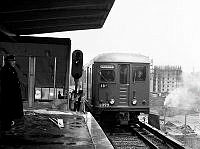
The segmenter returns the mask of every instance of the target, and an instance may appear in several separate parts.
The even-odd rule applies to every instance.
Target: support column
[[[67,110],[71,109],[69,107],[69,81],[70,67],[70,59],[71,49],[69,49],[67,54],[66,61],[66,69],[65,80],[64,95],[64,99],[68,101],[65,102],[67,102],[66,109]]]
[[[35,96],[35,66],[36,58],[32,56],[30,56],[29,59],[29,68],[28,83],[28,107],[31,108],[33,107]]]
[[[56,76],[57,66],[56,68],[57,64],[57,60],[55,56],[54,61],[54,100],[57,99],[56,86]]]

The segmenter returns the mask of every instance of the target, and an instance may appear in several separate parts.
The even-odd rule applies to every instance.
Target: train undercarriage
[[[91,112],[94,117],[98,122],[99,123],[101,123],[113,125],[127,125],[137,123],[139,120],[138,116],[142,113],[147,114],[149,113],[149,107],[141,108],[133,108],[129,107],[125,108],[118,107],[108,108],[90,107],[87,104],[86,107],[86,111],[87,111]]]
[[[93,113],[93,115],[97,121],[101,124],[116,125],[128,125],[136,123],[139,121],[138,117],[140,114],[140,112],[138,111],[104,111],[100,113]]]

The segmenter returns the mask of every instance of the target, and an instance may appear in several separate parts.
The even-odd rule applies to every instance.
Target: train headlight
[[[133,99],[132,102],[133,105],[136,105],[137,104],[137,100],[135,99]]]
[[[143,100],[142,103],[144,106],[146,104],[146,100]]]
[[[112,99],[110,99],[109,103],[111,104],[109,105],[113,105],[115,102],[115,101],[112,97]]]

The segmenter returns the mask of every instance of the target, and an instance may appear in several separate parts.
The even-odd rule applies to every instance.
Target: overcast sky
[[[101,53],[110,52],[124,52],[139,53],[150,57],[153,61],[154,65],[181,65],[184,72],[200,71],[200,1],[198,0],[115,0],[114,4],[103,27],[104,28],[79,31],[64,32],[39,35],[38,36],[56,37],[65,38],[71,38],[72,44],[72,51],[78,49],[83,51],[84,55],[84,63],[86,63],[94,57]]]

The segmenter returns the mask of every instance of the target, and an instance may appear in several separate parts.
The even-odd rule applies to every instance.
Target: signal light
[[[83,68],[82,70],[83,64],[83,54],[81,50],[75,50],[74,52],[73,50],[72,57],[72,68],[71,73],[74,78],[75,79],[79,79],[82,75]]]

